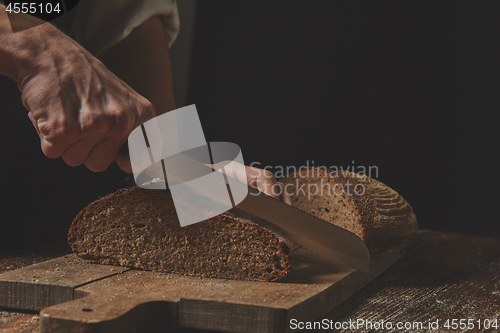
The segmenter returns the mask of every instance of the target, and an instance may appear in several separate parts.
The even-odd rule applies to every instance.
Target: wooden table
[[[399,331],[438,331],[428,329],[430,323],[439,325],[439,331],[453,330],[454,324],[460,331],[460,324],[470,327],[471,332],[486,331],[500,332],[500,329],[492,328],[486,330],[484,326],[496,321],[500,327],[500,239],[480,237],[434,231],[421,230],[414,242],[407,248],[406,256],[391,267],[359,292],[330,312],[323,318],[318,318],[316,325],[321,324],[328,329],[304,330],[306,332],[337,332],[366,331],[379,328],[382,322],[385,328],[392,324],[392,329],[397,330],[395,325],[416,325],[411,329],[403,329]],[[63,245],[50,248],[40,252],[6,256],[0,256],[0,273],[57,257],[68,252],[68,247]],[[38,316],[34,314],[25,314],[0,310],[0,333],[19,332],[38,332]],[[180,333],[209,331],[182,329]],[[444,326],[448,320],[449,328]],[[298,326],[302,323],[290,323]]]

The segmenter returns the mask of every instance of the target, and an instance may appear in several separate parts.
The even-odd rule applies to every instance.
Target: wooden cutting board
[[[315,321],[359,290],[403,256],[404,250],[372,259],[370,273],[362,273],[311,252],[304,248],[294,250],[292,272],[279,282],[249,282],[224,279],[212,279],[128,269],[122,267],[96,264],[79,258],[72,254],[0,275],[0,307],[22,310],[40,311],[40,332],[120,332],[144,332],[157,329],[173,329],[184,327],[231,332],[291,332],[289,320]]]

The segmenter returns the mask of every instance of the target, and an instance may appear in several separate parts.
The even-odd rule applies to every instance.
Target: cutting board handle
[[[131,297],[123,296],[118,299],[114,298],[111,292],[110,293],[96,294],[46,308],[40,312],[40,333],[71,333],[75,332],[110,333],[143,332],[154,330],[172,330],[177,329],[178,307],[178,302],[172,301],[148,301],[136,296]]]

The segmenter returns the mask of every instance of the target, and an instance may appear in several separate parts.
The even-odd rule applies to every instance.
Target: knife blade
[[[363,272],[369,272],[370,266],[370,255],[365,244],[358,236],[351,232],[307,213],[259,191],[249,186],[249,193],[245,199],[228,212],[246,218],[265,228],[272,230],[318,254],[323,255]]]

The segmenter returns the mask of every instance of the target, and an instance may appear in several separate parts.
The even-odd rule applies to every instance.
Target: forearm
[[[11,25],[4,5],[0,4],[0,74],[13,78],[15,74],[14,53],[12,42],[12,34],[13,36]]]
[[[176,108],[168,43],[164,33],[162,24],[158,16],[154,16],[132,31],[128,37],[111,47],[102,54],[100,58],[103,63],[116,75],[124,81],[140,94],[149,100],[155,107],[157,114],[161,114]]]
[[[17,81],[29,71],[33,69],[36,61],[41,59],[40,54],[48,49],[48,41],[53,37],[64,34],[53,26],[37,18],[24,14],[12,14],[10,21],[4,6],[0,4],[0,74],[5,75]],[[13,29],[20,32],[13,33]]]
[[[5,10],[6,7],[4,5],[0,4],[0,37],[8,33],[12,33],[12,31],[8,17],[7,13]]]

